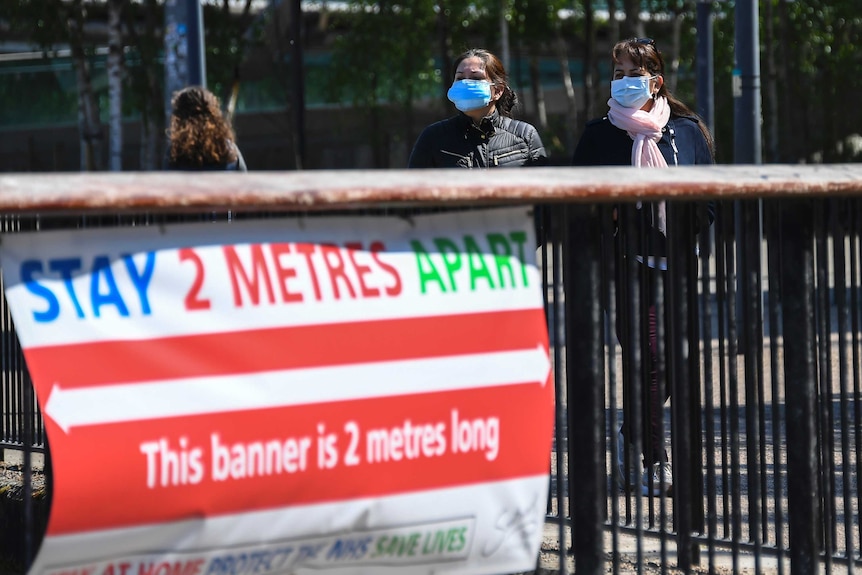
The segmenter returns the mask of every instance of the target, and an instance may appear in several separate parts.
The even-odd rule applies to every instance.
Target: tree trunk
[[[454,74],[452,63],[453,56],[451,52],[451,39],[448,15],[448,7],[446,1],[440,0],[438,4],[437,27],[439,56],[441,60],[442,84],[442,98],[444,105],[448,105],[447,93],[452,81]]]
[[[291,21],[290,27],[292,84],[292,104],[294,115],[294,137],[295,155],[297,159],[296,170],[302,170],[307,167],[305,109],[306,111],[305,94],[305,74],[303,58],[304,29],[302,16],[303,12],[300,0],[292,0],[290,13]]]
[[[676,12],[672,21],[671,56],[669,63],[666,59],[667,68],[664,81],[668,82],[668,89],[675,94],[678,83],[678,77],[680,62],[681,38],[681,31],[684,20],[684,16],[681,12]]]
[[[557,55],[559,63],[561,75],[567,101],[565,120],[565,145],[567,150],[573,150],[576,141],[575,136],[576,132],[579,132],[579,125],[577,113],[577,102],[574,88],[571,77],[570,66],[566,42],[560,29],[558,24],[556,31],[556,36]]]
[[[536,112],[537,122],[541,129],[547,129],[548,123],[547,118],[546,105],[544,97],[544,93],[541,82],[538,57],[534,48],[530,48],[530,74],[533,96],[536,108]]]
[[[81,129],[82,143],[86,151],[86,163],[81,166],[82,171],[101,171],[103,167],[102,153],[103,143],[103,130],[99,115],[99,110],[93,92],[88,62],[84,59],[77,60],[76,71],[78,86],[78,93],[82,124]]]
[[[139,154],[140,170],[145,171],[154,170],[158,168],[158,163],[156,158],[158,157],[158,146],[157,144],[160,140],[159,135],[161,131],[158,128],[158,124],[152,119],[146,119],[142,118],[141,124],[140,141],[140,156]]]
[[[131,85],[130,95],[137,101],[141,114],[141,123],[139,165],[141,170],[148,171],[160,168],[165,142],[165,127],[164,96],[159,79],[163,75],[164,67],[159,58],[163,44],[160,39],[163,20],[159,18],[157,0],[147,0],[140,4],[127,4],[122,14],[125,21],[124,31],[128,40],[128,45],[137,47],[141,60],[140,66],[135,69],[122,69],[127,78],[127,86]],[[139,21],[135,16],[135,9],[143,10],[143,34],[139,33],[137,26]]]
[[[620,26],[616,16],[618,9],[616,0],[608,0],[609,20],[610,27],[609,32],[609,36],[613,45],[616,42],[621,39],[620,30]]]
[[[820,80],[814,83],[817,87],[819,92],[819,102],[823,103],[817,114],[822,126],[821,135],[823,158],[823,163],[835,163],[840,161],[840,155],[841,139],[838,132],[837,113],[822,113],[826,110],[837,110],[836,91],[834,87],[839,85],[840,80],[833,76],[833,68],[831,63],[824,53],[818,56],[818,68],[823,71]],[[837,52],[836,47],[832,45],[832,53]]]
[[[299,153],[297,128],[293,106],[294,97],[292,92],[296,89],[291,80],[292,65],[286,64],[287,60],[289,37],[289,29],[290,23],[283,22],[281,18],[282,10],[273,10],[273,28],[275,32],[274,52],[272,58],[274,74],[283,90],[285,97],[284,117],[287,132],[290,136],[294,169],[303,169]]]
[[[109,167],[110,171],[122,171],[123,138],[122,113],[123,71],[123,44],[121,18],[123,0],[110,0],[108,4],[108,46],[109,50],[107,64],[109,99]]]
[[[583,50],[584,54],[582,76],[584,88],[584,120],[587,121],[594,117],[597,104],[596,86],[597,82],[597,72],[595,48],[596,40],[594,9],[592,0],[584,0],[584,41]],[[580,125],[584,122],[578,122],[578,133],[581,129]]]
[[[499,26],[501,49],[501,57],[504,68],[508,71],[511,63],[511,55],[509,35],[509,28],[508,21],[506,17],[508,0],[500,0],[499,5]]]
[[[801,99],[801,89],[799,81],[797,49],[791,52],[795,55],[791,58],[790,42],[792,41],[789,15],[787,6],[785,2],[780,2],[778,7],[781,26],[781,59],[782,64],[779,70],[779,78],[784,88],[781,93],[781,101],[779,105],[781,110],[782,123],[787,127],[794,125],[792,118],[792,109],[799,109],[798,104],[791,108],[790,102],[799,103]],[[806,155],[802,147],[801,143],[807,134],[807,125],[804,121],[800,123],[802,127],[802,134],[796,134],[792,137],[786,137],[780,138],[785,144],[785,152],[791,162],[800,162]]]
[[[762,76],[765,82],[765,94],[766,106],[765,123],[767,163],[777,163],[780,157],[778,127],[778,102],[776,82],[776,72],[774,30],[774,22],[772,2],[763,2],[764,12],[763,17],[765,64]]]
[[[82,171],[99,171],[102,167],[102,140],[103,136],[98,107],[93,92],[89,66],[83,44],[83,8],[79,0],[72,4],[72,17],[70,21],[70,48],[74,67],[76,74],[82,154]]]
[[[405,95],[402,107],[404,115],[403,126],[404,150],[406,154],[405,162],[395,167],[400,168],[406,167],[415,141],[414,130],[414,85],[411,83],[406,83],[405,88]],[[410,58],[403,58],[402,63],[404,77],[409,77],[413,63]],[[393,160],[389,159],[387,163],[391,164]]]
[[[231,16],[230,4],[224,0],[222,7],[224,15],[224,21],[231,23],[231,34],[235,37],[236,47],[230,59],[230,68],[233,72],[229,82],[224,82],[225,92],[221,101],[225,103],[225,110],[228,121],[232,123],[241,84],[240,70],[253,29],[253,18],[251,14],[251,8],[252,0],[245,0],[241,14],[237,17]]]
[[[624,38],[636,37],[640,37],[644,36],[643,25],[640,19],[640,14],[641,4],[640,0],[623,0],[625,15],[625,19],[622,32]]]

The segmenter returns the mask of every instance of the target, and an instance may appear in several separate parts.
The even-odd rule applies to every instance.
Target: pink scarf
[[[670,108],[665,97],[659,97],[654,102],[652,108],[649,112],[639,109],[625,108],[612,99],[608,101],[609,108],[608,119],[616,127],[626,131],[633,141],[632,152],[632,165],[636,167],[667,167],[667,164],[658,147],[657,142],[661,139],[663,127],[668,123],[670,116]],[[662,200],[658,207],[658,229],[666,235],[666,215],[665,204]]]

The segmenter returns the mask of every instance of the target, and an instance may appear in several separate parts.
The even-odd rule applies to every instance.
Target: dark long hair
[[[195,169],[228,164],[237,160],[237,156],[233,142],[235,138],[234,132],[229,122],[223,116],[218,98],[204,87],[192,86],[175,92],[171,100],[172,110],[170,128],[169,165],[174,168]]]
[[[496,103],[496,108],[502,116],[512,117],[512,111],[518,104],[518,97],[508,84],[508,75],[501,61],[492,53],[484,49],[474,48],[467,50],[455,59],[453,68],[457,69],[459,65],[463,60],[474,57],[478,58],[484,63],[486,75],[492,83],[503,87],[503,93]]]
[[[612,49],[613,64],[618,64],[622,58],[629,57],[631,61],[651,74],[664,76],[665,64],[661,53],[652,39],[640,38],[631,38],[618,42]],[[703,134],[712,156],[714,157],[714,142],[711,132],[702,118],[688,106],[673,95],[667,87],[667,83],[663,82],[657,94],[667,99],[672,114],[678,116],[686,116],[698,119],[698,126]]]

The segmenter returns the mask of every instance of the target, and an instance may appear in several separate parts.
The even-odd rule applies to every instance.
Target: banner
[[[546,504],[554,414],[547,332],[530,214],[525,207],[412,217],[320,217],[108,228],[3,235],[0,256],[8,301],[45,419],[53,470],[53,500],[47,533],[30,573],[36,575],[264,575],[272,573],[505,573],[533,569],[539,551]]]

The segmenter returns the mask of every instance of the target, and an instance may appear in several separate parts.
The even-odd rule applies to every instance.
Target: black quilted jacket
[[[477,126],[470,117],[462,113],[430,125],[423,130],[415,144],[410,157],[408,168],[442,168],[459,167],[468,168],[513,167],[529,165],[543,165],[547,163],[546,153],[537,130],[531,124],[503,116],[495,111]]]

